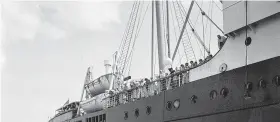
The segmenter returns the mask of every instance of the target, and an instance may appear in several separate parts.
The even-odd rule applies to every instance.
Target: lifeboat
[[[89,94],[93,97],[100,94],[105,93],[105,91],[109,89],[110,85],[110,81],[111,77],[115,77],[115,75],[111,74],[105,74],[107,75],[100,76],[100,77],[85,85],[86,88]]]
[[[105,105],[106,105],[105,99],[106,97],[106,93],[101,93],[103,94],[100,94],[96,96],[81,102],[80,104],[82,109],[87,113],[90,113],[98,111],[103,110]]]

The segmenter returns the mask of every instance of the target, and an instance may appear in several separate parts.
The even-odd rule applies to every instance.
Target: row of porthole
[[[176,99],[174,102],[168,101],[166,105],[166,109],[170,111],[172,108],[173,106],[176,110],[177,109],[180,107],[180,99]],[[220,91],[220,96],[221,94],[224,98],[228,96],[229,90],[226,88],[222,88]],[[272,82],[277,86],[280,86],[280,76],[278,75],[274,77]],[[216,90],[212,90],[209,95],[210,99],[212,100],[216,98],[218,94]],[[197,96],[195,95],[194,95],[190,98],[192,103],[196,103]],[[151,112],[151,108],[152,107],[148,106],[146,108],[146,113],[148,116]],[[135,117],[137,118],[139,115],[139,110],[137,107],[134,112]],[[128,117],[128,113],[127,111],[123,113],[125,113],[124,119],[126,120]],[[260,85],[262,87],[263,80],[260,80],[259,86]],[[250,84],[248,87],[246,83],[246,88],[247,86],[250,90]]]
[[[266,88],[266,87],[268,83],[268,82],[263,79],[260,79],[257,85],[258,88]],[[279,85],[280,87],[280,76],[278,75],[276,75],[272,80],[272,84],[273,84],[278,87]],[[253,83],[252,82],[248,82],[245,84],[245,88],[247,91],[251,91],[253,88]]]
[[[177,110],[180,106],[180,99],[176,99],[176,100],[173,101],[175,102],[168,101],[166,104],[166,108],[169,112],[173,107]],[[221,95],[225,98],[228,94],[229,92],[227,88],[222,88],[220,92],[220,96]],[[209,95],[211,100],[212,100],[216,98],[218,93],[217,92],[216,90],[212,90]],[[197,96],[196,95],[192,95],[190,99],[192,103],[196,103]]]
[[[166,104],[166,108],[169,112],[172,108],[172,106],[176,109],[178,109],[180,106],[180,101],[181,100],[177,99],[173,102],[173,106],[171,101],[168,101]],[[278,75],[276,76],[272,79],[272,83],[276,85],[276,86],[280,86],[280,76]],[[220,96],[221,94],[224,98],[228,96],[229,90],[226,88],[222,88],[220,91]],[[216,98],[218,94],[216,90],[212,90],[209,95],[210,99],[212,100]],[[264,88],[266,87],[266,85],[265,81],[261,79],[259,82],[258,86]],[[252,88],[252,83],[250,82],[245,85],[246,89],[247,90],[251,90]],[[193,95],[190,99],[192,103],[196,103],[197,96],[195,95]]]
[[[151,106],[147,106],[146,109],[146,114],[149,115],[151,114],[152,110]],[[138,108],[137,107],[134,111],[134,115],[136,118],[139,117],[140,113]],[[126,120],[128,117],[128,113],[126,110],[124,113],[124,119]]]

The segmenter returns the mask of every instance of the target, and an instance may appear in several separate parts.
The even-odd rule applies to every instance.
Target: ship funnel
[[[109,68],[110,70],[111,64],[109,62],[109,60],[104,60],[105,72],[105,74],[108,74],[109,72]]]

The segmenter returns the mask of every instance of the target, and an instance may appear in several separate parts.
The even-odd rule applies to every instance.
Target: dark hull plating
[[[216,75],[188,83],[181,87],[163,92],[158,95],[126,104],[120,105],[116,107],[93,113],[84,115],[70,120],[72,122],[101,122],[105,121],[110,122],[166,122],[170,121],[179,122],[279,122],[280,118],[280,103],[279,105],[280,97],[280,78],[275,78],[280,75],[280,57],[276,57],[271,59],[260,62],[239,68]],[[179,108],[175,108],[172,103],[176,100],[180,100],[180,104]],[[168,103],[171,103],[171,108],[168,108]],[[151,111],[146,111],[149,106]],[[134,111],[139,110],[139,115]]]

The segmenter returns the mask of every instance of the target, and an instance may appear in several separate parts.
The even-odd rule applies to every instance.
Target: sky
[[[83,83],[88,66],[93,66],[93,76],[96,78],[105,73],[103,60],[112,60],[113,53],[118,50],[128,19],[133,2],[132,1],[80,2],[52,2],[6,2],[1,5],[1,27],[2,27],[1,50],[1,121],[6,122],[45,122],[54,115],[55,110],[61,106],[69,99],[72,101],[78,101],[80,97]],[[147,12],[146,17],[144,21],[137,40],[133,56],[130,74],[133,78],[150,77],[150,65],[151,16],[151,12]],[[173,53],[176,42],[175,35],[172,31],[171,38],[171,49]],[[212,45],[211,52],[215,53],[218,49],[215,41],[204,43]],[[180,63],[183,52],[182,46],[174,64],[176,65]],[[212,20],[222,27],[222,16],[218,16]],[[194,9],[191,19],[195,20],[197,16],[198,8]],[[214,13],[222,14],[213,3]],[[150,2],[143,3],[143,11],[148,5],[151,6]],[[199,2],[200,5],[204,6],[207,11],[207,3]],[[197,24],[198,32],[202,31],[200,24]],[[218,33],[218,30],[213,28],[212,33]],[[205,35],[214,40],[215,36],[209,36],[210,34]],[[221,3],[216,2],[220,8]],[[147,11],[152,11],[149,6]],[[199,50],[194,52],[199,54]],[[188,6],[189,2],[184,4]]]

